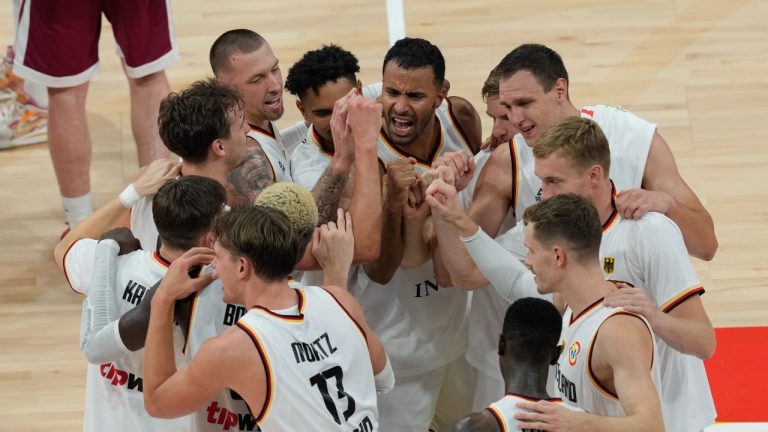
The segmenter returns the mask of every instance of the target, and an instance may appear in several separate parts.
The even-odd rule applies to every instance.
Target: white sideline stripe
[[[397,41],[405,37],[405,22],[404,15],[403,0],[386,0],[386,4],[388,24],[389,44],[390,48]]]
[[[709,427],[705,429],[705,432],[768,432],[768,423],[719,423]]]

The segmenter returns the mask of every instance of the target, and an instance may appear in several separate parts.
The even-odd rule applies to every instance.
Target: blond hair
[[[588,169],[595,165],[600,165],[603,170],[604,177],[608,177],[610,166],[610,150],[608,141],[600,127],[596,123],[589,119],[578,117],[570,117],[549,128],[539,139],[533,149],[534,156],[538,159],[547,157],[552,154],[558,152],[564,157],[572,162],[579,169]]]

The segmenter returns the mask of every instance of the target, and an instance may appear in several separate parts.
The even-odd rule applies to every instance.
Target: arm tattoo
[[[249,136],[247,139],[246,151],[240,163],[228,173],[227,178],[228,182],[227,187],[229,205],[233,207],[246,204],[251,204],[256,197],[260,194],[263,189],[275,183],[275,175],[270,162],[260,144],[253,138]]]
[[[322,225],[334,219],[339,203],[347,181],[347,176],[337,175],[333,174],[330,164],[320,178],[313,189],[312,194],[316,202],[318,211],[318,226]]]

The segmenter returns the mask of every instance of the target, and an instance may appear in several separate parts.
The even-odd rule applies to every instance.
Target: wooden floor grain
[[[768,129],[768,0],[645,0],[625,3],[608,0],[563,1],[473,1],[405,0],[407,35],[428,38],[441,48],[446,58],[451,94],[465,96],[483,113],[479,91],[488,72],[503,55],[522,42],[539,42],[551,46],[563,56],[571,78],[571,97],[576,105],[597,103],[620,104],[658,125],[675,153],[682,175],[696,191],[714,218],[720,246],[713,262],[694,262],[707,291],[703,301],[716,326],[768,325],[768,146],[765,142]],[[0,431],[75,431],[81,429],[85,362],[77,348],[81,297],[71,292],[52,260],[52,250],[64,225],[55,178],[45,144],[0,151],[0,291]],[[360,58],[363,82],[380,81],[381,64],[388,40],[384,0],[255,2],[242,0],[219,2],[187,0],[174,2],[174,19],[182,60],[167,71],[174,90],[210,74],[206,56],[212,41],[226,29],[248,27],[267,37],[281,62],[284,73],[305,51],[333,41],[352,51]],[[115,54],[110,28],[105,23],[101,47],[102,71],[92,82],[88,102],[89,122],[94,144],[92,183],[97,206],[116,195],[137,171],[131,131],[127,86]],[[0,44],[11,43],[11,14],[7,7],[0,11]],[[292,97],[286,94],[286,114],[279,124],[286,126],[300,118]],[[490,129],[490,121],[484,117],[485,136]]]

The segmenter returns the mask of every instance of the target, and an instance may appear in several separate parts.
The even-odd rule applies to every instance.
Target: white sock
[[[91,193],[86,193],[88,194],[73,198],[61,197],[62,205],[64,209],[70,229],[73,228],[88,217],[93,211]]]

